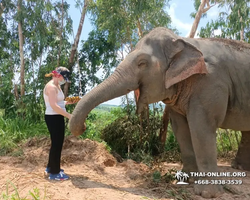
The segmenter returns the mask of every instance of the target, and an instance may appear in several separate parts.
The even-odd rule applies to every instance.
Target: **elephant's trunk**
[[[103,82],[83,97],[76,106],[72,114],[72,118],[69,122],[69,128],[72,134],[76,136],[80,135],[84,132],[86,127],[84,123],[87,116],[90,111],[94,108],[100,104],[104,102],[112,99],[126,94],[129,92],[138,88],[138,84],[136,80],[131,80],[132,76],[130,72],[120,72],[119,68],[117,68],[113,74]]]

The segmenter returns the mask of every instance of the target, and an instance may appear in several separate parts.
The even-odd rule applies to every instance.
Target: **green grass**
[[[19,143],[35,136],[37,136],[48,135],[48,131],[45,123],[44,122],[36,123],[33,122],[28,120],[23,120],[19,118],[10,119],[6,119],[2,117],[0,117],[0,155],[5,155],[13,151],[13,150],[18,148],[18,143]],[[16,154],[16,156],[20,153],[21,153],[21,150],[18,151],[20,152]]]
[[[224,154],[230,152],[236,152],[238,148],[239,144],[239,143],[241,140],[241,134],[239,131],[235,131],[226,129],[217,129],[217,150],[219,154]]]
[[[101,131],[108,125],[112,123],[115,119],[119,118],[122,114],[121,110],[120,108],[112,107],[113,106],[107,108],[111,110],[109,111],[105,110],[107,109],[96,108],[92,110],[89,114],[87,119],[86,120],[87,129],[81,137],[82,139],[87,138],[101,142],[103,141],[101,138]],[[70,135],[69,131],[68,132]]]
[[[0,117],[4,117],[5,115],[5,109],[0,109]]]
[[[42,195],[40,191],[38,188],[35,188],[31,191],[29,191],[29,194],[26,194],[25,197],[21,197],[21,195],[19,193],[18,189],[12,182],[8,181],[6,185],[6,188],[4,192],[2,192],[1,197],[0,195],[1,200],[31,200],[29,199],[36,200],[44,200],[48,199],[47,194],[46,186],[43,193]],[[14,193],[9,191],[14,189]]]

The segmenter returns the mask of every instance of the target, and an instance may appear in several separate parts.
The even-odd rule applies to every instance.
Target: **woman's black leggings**
[[[50,133],[51,142],[51,146],[49,154],[49,159],[47,167],[49,168],[49,172],[53,174],[56,174],[60,172],[60,167],[61,153],[63,145],[65,133],[65,124],[64,117],[61,115],[45,115],[45,121],[47,125],[48,129]]]

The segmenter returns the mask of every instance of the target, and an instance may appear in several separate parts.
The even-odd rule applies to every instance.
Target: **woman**
[[[48,77],[52,76],[52,80],[47,83],[44,89],[43,94],[46,107],[45,116],[45,121],[47,125],[48,129],[50,133],[51,142],[51,146],[49,154],[49,158],[46,170],[45,171],[46,174],[50,176],[47,177],[52,180],[66,180],[70,178],[68,177],[60,167],[61,153],[63,145],[65,133],[65,124],[64,117],[71,118],[71,114],[66,111],[65,107],[64,94],[60,86],[66,82],[70,82],[69,79],[69,75],[70,73],[68,69],[64,67],[58,67],[51,73],[44,76]],[[66,104],[70,104],[67,101]]]

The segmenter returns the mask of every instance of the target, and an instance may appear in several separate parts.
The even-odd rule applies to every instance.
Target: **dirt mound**
[[[79,139],[73,136],[69,136],[65,138],[62,152],[61,163],[68,165],[76,165],[82,163],[83,161],[86,163],[91,163],[96,166],[103,167],[111,167],[116,165],[116,160],[107,150],[104,144],[93,141],[88,139],[84,140]],[[32,138],[22,146],[26,149],[23,156],[23,162],[35,165],[41,164],[45,167],[47,163],[48,158],[48,154],[50,147],[50,138]]]

